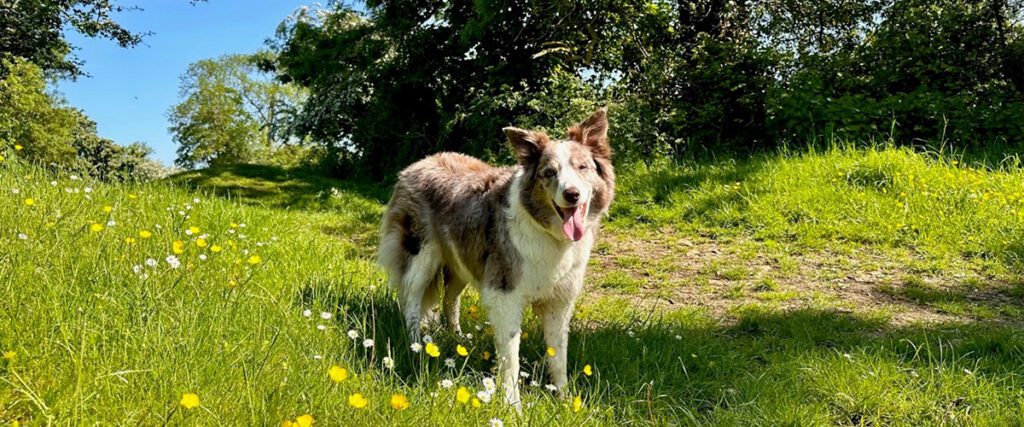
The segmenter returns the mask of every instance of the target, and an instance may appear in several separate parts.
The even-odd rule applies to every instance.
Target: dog
[[[548,364],[552,383],[561,394],[567,384],[567,350],[570,319],[583,288],[584,276],[602,217],[606,215],[614,197],[615,177],[611,159],[606,108],[602,108],[568,131],[568,139],[552,140],[543,132],[508,127],[503,130],[517,157],[517,166],[494,167],[473,157],[455,153],[438,153],[413,164],[401,172],[382,220],[378,261],[389,276],[389,284],[396,289],[401,310],[412,341],[419,342],[421,323],[439,320],[434,308],[440,303],[448,327],[461,336],[459,320],[459,296],[469,283],[478,291],[494,333],[498,370],[497,379],[507,401],[521,411],[518,386],[521,327],[525,308],[530,305],[542,324],[546,345],[555,351]]]

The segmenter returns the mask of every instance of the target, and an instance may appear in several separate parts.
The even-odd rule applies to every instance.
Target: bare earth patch
[[[667,308],[702,307],[727,322],[735,310],[753,303],[785,310],[805,308],[830,309],[843,312],[885,314],[894,325],[958,321],[994,321],[1002,323],[1021,323],[1022,287],[987,273],[984,268],[963,260],[948,262],[939,268],[926,256],[909,250],[858,245],[853,249],[827,249],[805,250],[759,242],[746,238],[685,235],[670,228],[652,231],[604,231],[592,257],[588,282],[590,299],[608,296],[631,299],[641,306]]]

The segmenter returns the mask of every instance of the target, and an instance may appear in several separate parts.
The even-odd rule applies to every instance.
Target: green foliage
[[[277,149],[288,144],[289,136],[287,130],[297,107],[304,97],[304,92],[292,85],[275,82],[259,69],[259,64],[267,61],[263,54],[251,55],[229,55],[216,59],[207,59],[193,63],[182,77],[180,88],[182,101],[170,110],[169,117],[174,140],[179,145],[176,165],[191,168],[197,165],[247,162],[267,158]]]
[[[890,140],[907,144],[974,146],[1024,144],[1024,26],[1024,1],[990,0],[728,1],[558,1],[541,4],[520,0],[480,2],[464,0],[425,2],[370,1],[364,13],[334,2],[328,9],[303,9],[282,25],[271,47],[280,54],[274,65],[280,79],[309,88],[312,94],[295,121],[295,132],[321,144],[349,170],[385,174],[434,151],[455,150],[488,157],[504,157],[499,128],[512,123],[556,130],[587,106],[611,105],[615,148],[629,159],[668,155],[681,159],[696,153],[744,152],[839,137],[861,140]]]
[[[141,43],[143,35],[126,29],[113,20],[112,16],[126,10],[132,10],[138,8],[119,6],[115,0],[38,0],[18,1],[0,1],[0,52],[31,61],[48,73],[74,78],[83,75],[82,61],[72,55],[74,48],[66,38],[66,30],[73,30],[85,36],[110,39],[122,47],[132,47]],[[5,72],[0,67],[0,76]]]
[[[148,158],[151,150],[139,142],[125,147],[96,135],[96,125],[80,111],[67,106],[62,98],[46,91],[46,80],[40,68],[24,60],[5,60],[2,67],[9,71],[0,82],[0,147],[20,147],[16,151],[18,155],[30,161],[83,172],[105,180],[150,179],[162,175],[162,166]]]
[[[46,92],[46,81],[40,68],[26,61],[16,59],[3,61],[3,68],[8,70],[7,75],[0,82],[0,145],[10,146],[18,145],[23,147],[23,156],[34,161],[45,163],[69,164],[73,162],[76,154],[71,142],[74,138],[80,115],[75,111],[64,106],[63,100]]]

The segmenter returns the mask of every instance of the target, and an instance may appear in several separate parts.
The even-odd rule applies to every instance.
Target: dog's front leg
[[[534,311],[542,325],[547,346],[554,351],[554,356],[548,355],[548,369],[552,384],[557,387],[558,396],[563,396],[568,382],[567,377],[567,354],[569,325],[575,303],[575,298],[568,298],[541,302],[533,305]]]
[[[516,410],[521,412],[521,404],[518,386],[519,367],[519,352],[521,336],[521,323],[525,305],[521,298],[513,293],[502,290],[485,288],[481,295],[481,299],[488,311],[489,318],[494,331],[495,346],[498,359],[498,381],[508,403],[515,406]]]

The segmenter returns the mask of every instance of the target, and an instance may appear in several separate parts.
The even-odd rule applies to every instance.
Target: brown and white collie
[[[561,392],[567,384],[567,349],[570,318],[583,287],[583,279],[602,215],[606,214],[613,197],[615,180],[607,134],[608,124],[604,107],[568,131],[568,139],[550,139],[545,133],[510,127],[503,129],[519,160],[516,166],[496,168],[472,157],[454,153],[440,153],[421,160],[401,172],[382,221],[379,261],[389,275],[390,284],[398,291],[400,306],[413,343],[420,340],[421,321],[429,322],[438,318],[433,309],[443,299],[442,309],[448,326],[459,335],[459,297],[468,283],[477,289],[494,331],[499,383],[508,402],[520,408],[518,387],[520,335],[524,309],[530,305],[543,326],[547,346],[555,350],[548,364],[553,385]]]

